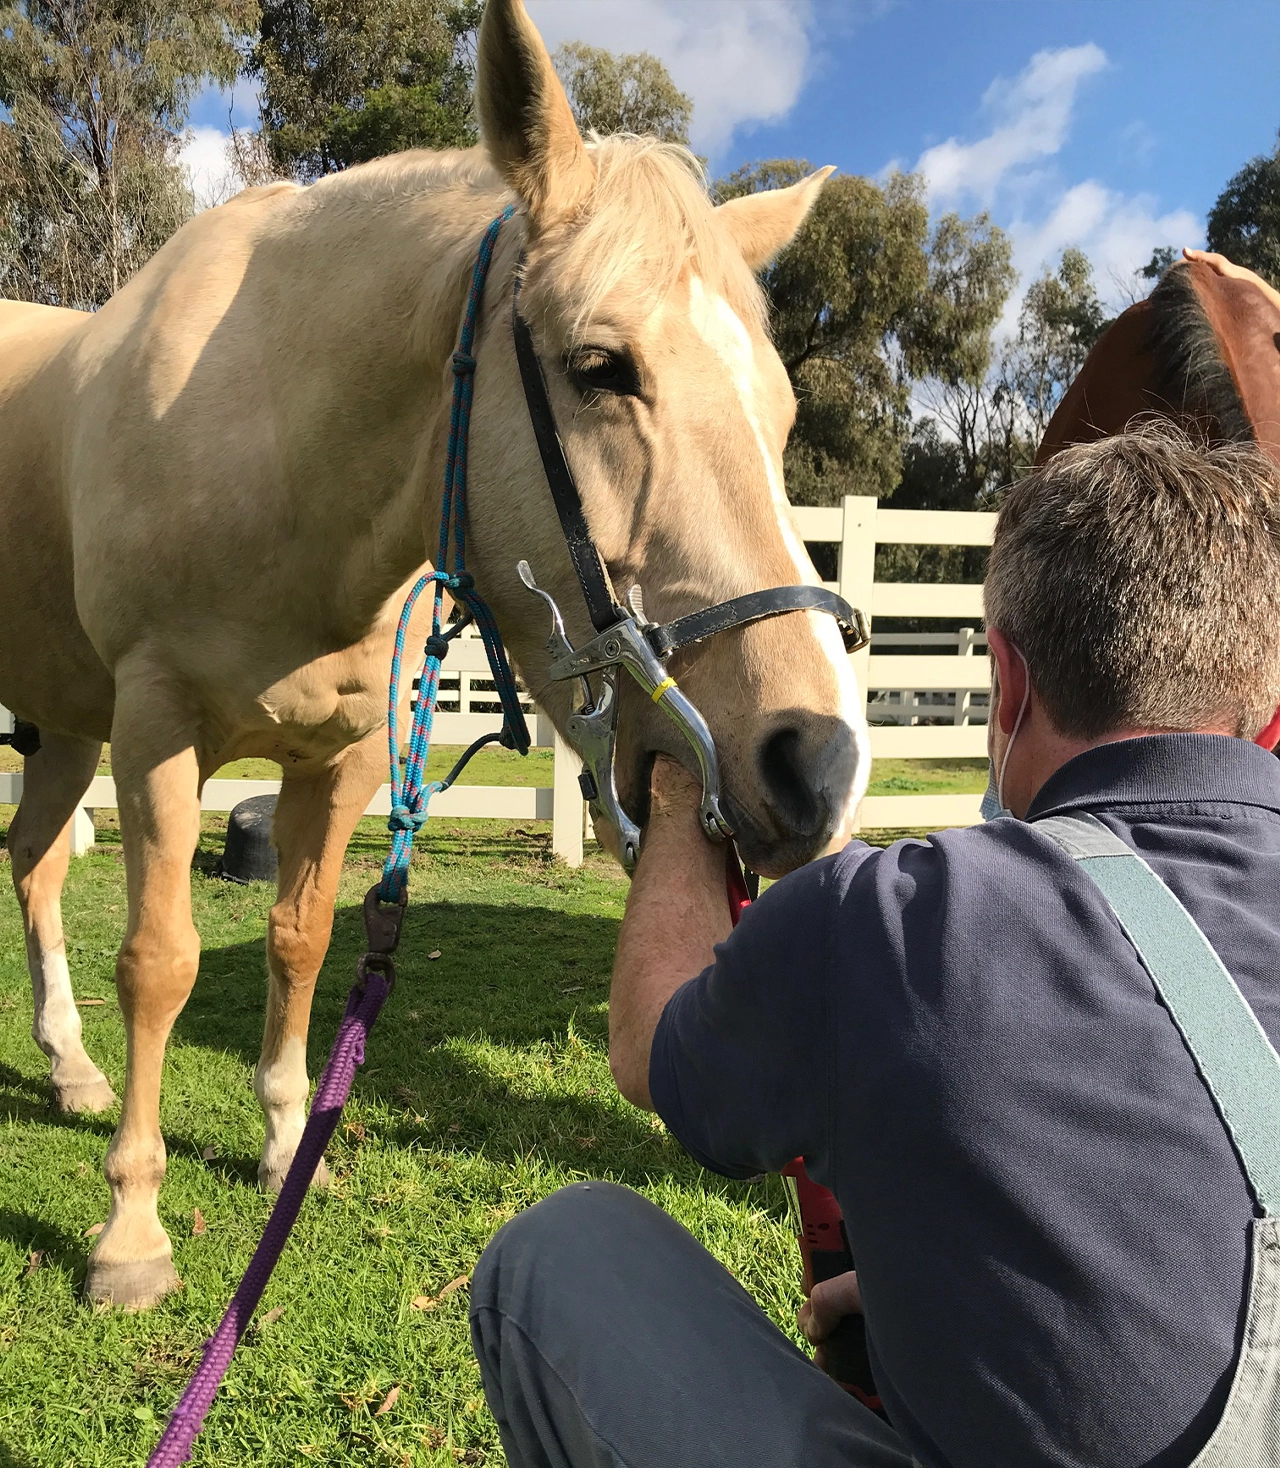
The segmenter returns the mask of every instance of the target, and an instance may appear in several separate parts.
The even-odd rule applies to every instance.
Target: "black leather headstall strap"
[[[545,472],[565,540],[587,604],[589,614],[596,632],[602,632],[613,626],[626,615],[616,604],[609,578],[586,523],[581,498],[558,433],[542,369],[527,323],[518,311],[519,281],[517,277],[512,316],[516,355],[529,414]]]
[[[748,593],[667,623],[646,628],[645,635],[658,656],[665,659],[671,652],[721,632],[794,611],[816,611],[830,615],[835,619],[847,652],[851,653],[867,645],[870,639],[864,616],[841,597],[823,587],[807,585],[792,585]]]
[[[521,277],[517,274],[512,305],[512,325],[516,355],[529,415],[547,480],[570,555],[596,632],[603,634],[630,616],[616,601],[607,570],[587,526],[582,501],[557,428],[542,367],[527,323],[518,310]],[[837,621],[847,652],[866,646],[870,639],[866,617],[839,596],[822,587],[797,585],[756,591],[720,603],[665,624],[651,624],[643,628],[644,635],[658,658],[715,634],[793,611],[815,611],[830,615]]]

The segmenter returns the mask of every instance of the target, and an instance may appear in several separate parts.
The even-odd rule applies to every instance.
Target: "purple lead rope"
[[[478,253],[457,353],[453,357],[455,384],[437,571],[421,578],[409,595],[396,635],[389,705],[389,735],[393,808],[390,827],[397,835],[381,881],[366,894],[363,909],[369,950],[358,963],[357,980],[312,1104],[304,1132],[274,1209],[247,1270],[148,1463],[148,1468],[174,1468],[188,1461],[194,1441],[287,1240],[346,1101],[370,1031],[396,980],[391,956],[397,946],[407,900],[408,870],[413,834],[426,818],[425,804],[435,784],[422,788],[445,640],[441,638],[441,587],[446,583],[463,600],[480,627],[504,714],[504,729],[519,752],[526,753],[529,740],[511,672],[495,622],[465,571],[466,454],[474,361],[471,353],[485,282],[500,229],[515,211],[510,205],[488,227]],[[435,581],[433,629],[411,736],[409,762],[401,783],[396,719],[401,661],[412,607],[420,591]],[[445,574],[450,519],[454,523],[456,574]]]
[[[326,1066],[315,1093],[303,1135],[281,1191],[252,1260],[216,1331],[206,1344],[201,1363],[170,1418],[165,1431],[148,1461],[148,1468],[175,1468],[188,1461],[194,1441],[293,1227],[313,1177],[342,1112],[358,1066],[363,1063],[366,1038],[390,992],[395,977],[389,961],[380,954],[368,954],[361,964],[361,977],[352,990]]]

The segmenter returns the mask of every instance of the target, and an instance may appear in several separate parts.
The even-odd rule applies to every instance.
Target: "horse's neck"
[[[1199,293],[1223,357],[1228,366],[1247,419],[1259,447],[1280,464],[1280,331],[1280,307],[1251,281],[1228,279],[1206,272],[1197,281]]]
[[[497,189],[446,188],[432,194],[391,191],[356,210],[325,208],[321,184],[311,217],[298,230],[297,289],[301,292],[293,401],[281,414],[280,431],[298,449],[290,492],[309,528],[342,567],[340,594],[354,600],[355,621],[364,621],[434,552],[453,379],[447,365],[456,343],[481,234],[503,203]],[[511,273],[514,247],[509,242],[494,263],[495,278]],[[318,310],[314,293],[325,295]]]

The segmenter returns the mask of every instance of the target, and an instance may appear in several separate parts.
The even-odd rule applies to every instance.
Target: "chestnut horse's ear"
[[[828,165],[791,186],[742,196],[728,201],[716,209],[717,218],[728,228],[748,265],[754,272],[771,262],[792,239],[806,218],[827,179],[836,169]]]
[[[476,98],[482,136],[491,161],[528,207],[535,228],[573,213],[592,187],[595,171],[546,48],[520,0],[488,0],[480,31],[477,59]]]

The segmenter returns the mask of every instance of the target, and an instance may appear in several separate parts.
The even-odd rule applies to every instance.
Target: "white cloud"
[[[1117,297],[1118,287],[1131,278],[1159,245],[1195,245],[1203,239],[1203,222],[1185,208],[1160,213],[1153,195],[1126,196],[1092,179],[1066,189],[1046,216],[1038,221],[1017,220],[1009,227],[1014,243],[1014,262],[1021,275],[1021,291],[1070,246],[1079,247],[1093,263],[1098,293],[1114,307],[1125,303]],[[1022,293],[1006,317],[1011,322]]]
[[[1075,182],[1064,179],[1055,161],[1069,139],[1083,83],[1110,65],[1101,47],[1091,44],[1036,53],[1016,79],[996,79],[983,97],[983,107],[993,118],[989,133],[968,143],[953,137],[921,154],[915,168],[926,177],[933,207],[980,205],[993,211],[1012,238],[1014,263],[1020,275],[1019,286],[1006,308],[1002,329],[1013,328],[1027,286],[1068,247],[1079,247],[1094,264],[1097,291],[1113,310],[1125,305],[1126,286],[1158,245],[1197,244],[1203,237],[1203,223],[1187,209],[1162,210],[1150,194],[1126,195],[1093,178]],[[1122,133],[1122,144],[1130,150],[1150,151],[1157,140],[1144,123],[1135,120]]]
[[[221,203],[238,191],[240,186],[234,175],[228,150],[229,135],[212,126],[196,126],[188,129],[180,151],[180,160],[187,173],[195,197],[197,210],[202,210]]]
[[[810,54],[809,31],[814,19],[810,0],[639,0],[528,0],[528,9],[551,51],[564,41],[579,40],[617,52],[649,51],[664,62],[676,84],[693,99],[692,146],[714,159],[726,149],[739,127],[782,119],[796,102],[808,72]]]
[[[1019,170],[1058,154],[1066,139],[1078,91],[1085,80],[1108,66],[1106,54],[1095,44],[1038,52],[1019,76],[1011,82],[999,77],[983,97],[983,107],[999,119],[989,134],[968,144],[954,137],[922,153],[915,168],[925,176],[934,200],[943,201],[973,194],[984,206],[992,203],[999,188],[1008,185]]]

